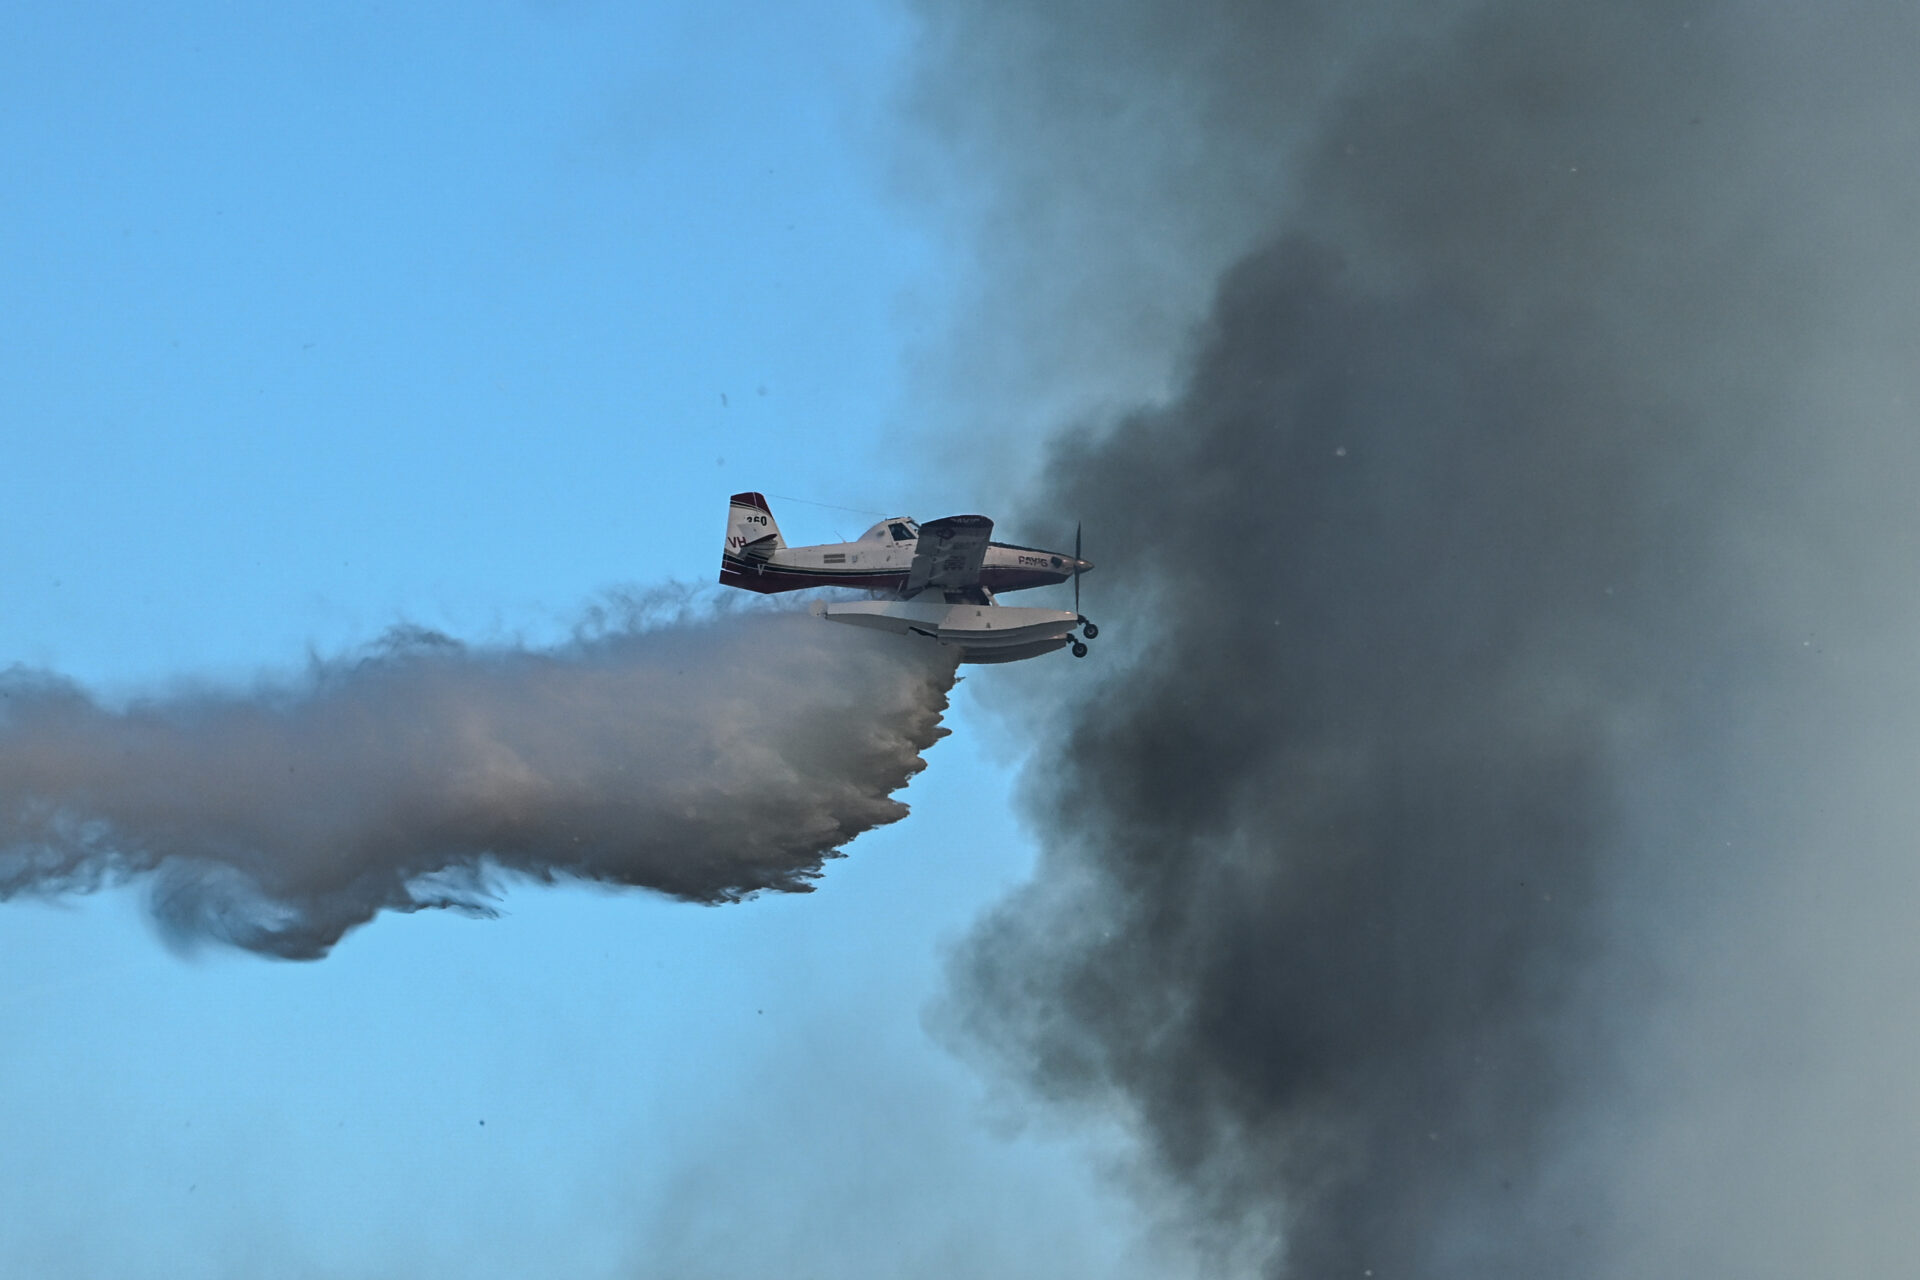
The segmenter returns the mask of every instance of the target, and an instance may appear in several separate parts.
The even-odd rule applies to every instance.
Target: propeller
[[[1074,557],[1074,612],[1081,631],[1082,641],[1095,638],[1099,632],[1099,628],[1080,613],[1080,578],[1084,569],[1084,562],[1082,558],[1082,529],[1077,521],[1076,526]],[[1077,656],[1081,656],[1085,649],[1084,644],[1076,644],[1074,651]]]

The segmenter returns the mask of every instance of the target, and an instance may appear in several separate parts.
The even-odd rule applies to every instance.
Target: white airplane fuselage
[[[883,521],[857,541],[777,549],[761,557],[747,556],[733,543],[743,535],[732,534],[723,557],[720,582],[747,590],[769,594],[822,586],[835,586],[894,593],[904,589],[918,546],[918,526],[907,519]],[[980,585],[995,593],[1058,584],[1091,567],[1090,563],[1056,552],[998,542],[988,544],[980,574]],[[909,536],[899,539],[889,530],[894,524],[908,529]]]
[[[1015,544],[988,541],[993,522],[981,516],[953,516],[921,526],[904,516],[882,520],[853,542],[786,547],[762,494],[734,494],[720,573],[721,583],[764,594],[822,587],[843,587],[868,592],[874,599],[846,602],[815,602],[810,611],[831,621],[929,639],[960,650],[962,662],[1014,661],[1071,645],[1078,656],[1087,651],[1074,629],[1090,640],[1098,631],[1075,611],[998,605],[995,593],[1065,582],[1093,566],[1077,556]]]

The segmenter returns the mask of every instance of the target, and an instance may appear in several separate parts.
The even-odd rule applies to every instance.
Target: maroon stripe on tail
[[[737,506],[743,506],[755,509],[770,515],[770,510],[766,498],[761,493],[755,492],[736,493],[730,497],[730,505]]]

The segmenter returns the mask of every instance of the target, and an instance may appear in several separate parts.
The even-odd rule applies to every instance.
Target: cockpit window
[[[904,541],[912,539],[915,535],[910,530],[908,525],[904,522],[897,521],[888,526],[895,541]]]

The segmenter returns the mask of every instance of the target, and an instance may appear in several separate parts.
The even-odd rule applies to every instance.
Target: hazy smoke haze
[[[107,708],[56,675],[17,668],[0,677],[0,897],[80,891],[139,877],[149,881],[155,917],[178,940],[213,939],[291,959],[315,959],[378,912],[446,908],[486,913],[496,875],[574,879],[645,888],[696,902],[726,902],[761,891],[806,891],[825,860],[860,832],[906,815],[893,793],[925,765],[920,754],[937,739],[954,667],[933,649],[890,643],[789,613],[731,611],[650,619],[638,614],[557,648],[468,647],[429,632],[400,630],[361,659],[317,663],[304,679],[247,690],[179,693]]]
[[[1920,952],[1888,919],[1887,893],[1910,902],[1916,716],[1910,499],[1920,295],[1916,17],[1891,4],[1792,12],[1761,4],[1163,5],[929,5],[924,111],[983,181],[983,334],[959,353],[1053,386],[1070,412],[1026,521],[1085,519],[1103,637],[1074,682],[1028,683],[1042,873],[983,924],[960,958],[954,1017],[1045,1097],[1122,1115],[1137,1132],[1168,1220],[1198,1224],[1214,1265],[1273,1275],[1417,1277],[1869,1274],[1913,1253],[1911,1144],[1920,1121],[1894,1066],[1913,1048],[1903,1004]],[[1141,406],[1102,409],[1101,368]]]

